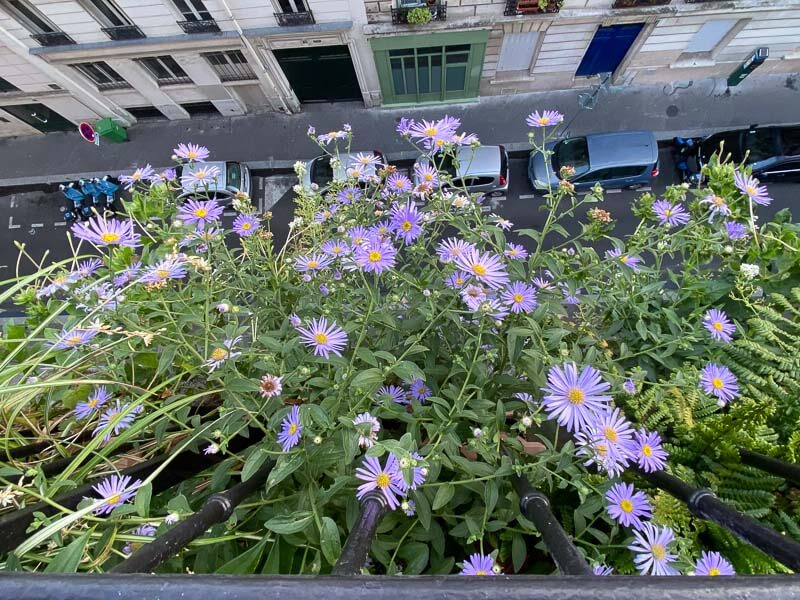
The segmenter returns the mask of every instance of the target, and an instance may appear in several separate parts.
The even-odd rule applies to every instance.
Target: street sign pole
[[[740,83],[759,66],[765,62],[769,55],[769,47],[759,47],[735,70],[731,74],[727,80],[728,87],[735,87]]]

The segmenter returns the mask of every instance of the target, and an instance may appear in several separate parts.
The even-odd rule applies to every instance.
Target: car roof
[[[645,165],[655,163],[658,159],[658,147],[654,133],[650,131],[623,131],[619,132],[586,135],[590,163],[592,169],[631,165]]]
[[[457,176],[462,177],[468,175],[498,175],[501,171],[501,154],[498,146],[480,146],[474,149],[468,146],[462,146],[458,148],[457,155],[459,163]]]
[[[373,150],[365,150],[359,152],[339,153],[338,156],[342,166],[334,172],[334,179],[338,181],[346,179],[346,169],[350,167],[352,162],[358,154],[364,154],[373,155]],[[372,164],[366,167],[364,171],[364,175],[377,175],[377,170],[376,165]],[[322,158],[330,158],[329,155],[320,155],[312,160],[316,161]]]
[[[211,166],[216,167],[220,173],[214,183],[208,186],[208,192],[212,191],[225,190],[227,186],[227,174],[226,163],[222,161],[210,161],[203,163],[188,163],[182,166],[182,175],[193,173],[203,168],[207,168]],[[196,193],[198,189],[189,185],[181,183],[184,193]],[[206,191],[203,187],[202,191]]]

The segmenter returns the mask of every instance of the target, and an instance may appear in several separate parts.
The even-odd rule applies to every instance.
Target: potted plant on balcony
[[[420,25],[424,25],[428,23],[432,20],[432,12],[426,7],[418,7],[410,10],[407,14],[406,20],[409,24]]]
[[[559,11],[563,4],[564,0],[517,0],[515,9],[505,14],[510,15],[519,15],[545,13],[555,13]]]

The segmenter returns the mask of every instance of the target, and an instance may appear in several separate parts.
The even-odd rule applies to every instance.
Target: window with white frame
[[[79,4],[85,8],[102,26],[107,28],[128,26],[133,24],[124,12],[111,0],[78,0]]]
[[[168,55],[148,57],[137,59],[137,62],[150,72],[160,86],[192,83],[191,79],[181,67],[174,58]]]
[[[308,12],[308,8],[305,0],[277,0],[277,4],[278,4],[280,8],[280,12],[287,13],[297,13]]]
[[[241,51],[236,50],[225,51],[201,54],[206,59],[223,82],[246,80],[257,79],[246,58]]]
[[[507,33],[504,35],[496,69],[498,72],[517,71],[530,71],[538,43],[539,37],[539,32],[528,32],[524,33]]]
[[[71,66],[85,76],[97,86],[101,90],[130,88],[131,86],[125,79],[104,61],[91,62],[71,64]]]
[[[40,34],[53,33],[59,31],[58,27],[51,22],[37,9],[26,0],[0,0],[0,6],[20,23],[24,27],[33,34]]]
[[[212,19],[211,15],[201,0],[172,0],[173,3],[183,16],[186,21],[196,22],[197,21],[206,21]]]
[[[738,23],[738,19],[722,19],[707,21],[692,38],[684,51],[685,54],[711,54]]]

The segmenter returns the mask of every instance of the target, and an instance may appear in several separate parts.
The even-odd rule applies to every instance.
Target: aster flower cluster
[[[377,493],[382,496],[390,510],[396,510],[411,491],[417,490],[425,481],[427,477],[427,468],[418,465],[424,459],[418,453],[412,453],[408,465],[404,465],[405,460],[400,460],[392,453],[388,453],[384,464],[379,458],[371,456],[364,457],[361,466],[356,469],[356,477],[364,482],[357,489],[356,497],[360,500],[370,493]]]

